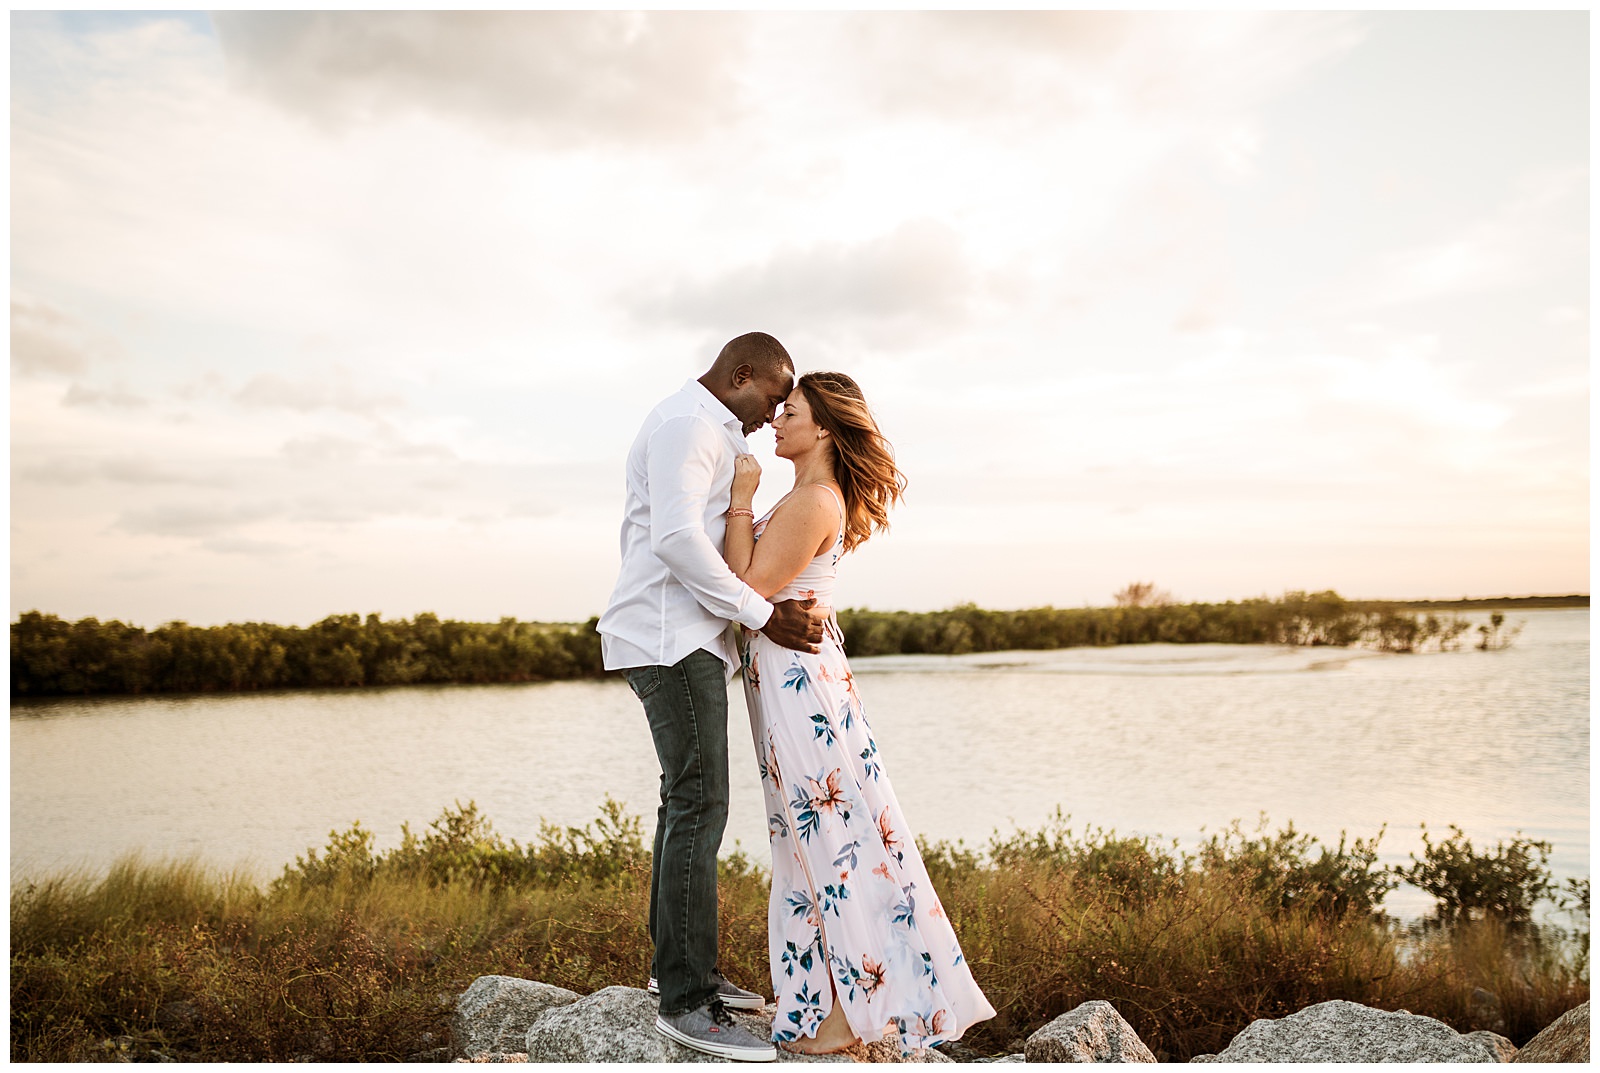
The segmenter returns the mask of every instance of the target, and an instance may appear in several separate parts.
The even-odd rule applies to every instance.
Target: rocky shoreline
[[[669,1040],[655,1031],[656,999],[641,988],[610,986],[586,996],[548,984],[506,976],[482,976],[455,1000],[451,1047],[412,1056],[413,1061],[500,1062],[721,1062]],[[1589,1003],[1566,1012],[1520,1050],[1503,1036],[1484,1030],[1461,1034],[1439,1020],[1403,1011],[1383,1011],[1340,999],[1313,1005],[1281,1019],[1256,1019],[1218,1054],[1195,1056],[1193,1062],[1589,1062]],[[884,1039],[844,1055],[802,1056],[779,1050],[779,1062],[1156,1062],[1155,1056],[1109,1002],[1095,1000],[1065,1012],[1027,1038],[1023,1052],[986,1057],[955,1042],[902,1058],[896,1043]],[[759,1011],[730,1011],[742,1024],[763,1039],[769,1037],[775,1006]]]

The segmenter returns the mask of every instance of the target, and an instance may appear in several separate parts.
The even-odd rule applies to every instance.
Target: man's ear
[[[742,388],[754,378],[755,372],[752,366],[746,362],[735,367],[732,373],[732,383],[735,388]]]

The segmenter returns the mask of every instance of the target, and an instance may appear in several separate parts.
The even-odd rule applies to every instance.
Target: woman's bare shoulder
[[[779,505],[778,510],[791,508],[791,516],[809,518],[820,514],[825,517],[837,517],[840,508],[837,493],[823,483],[813,483],[792,491],[784,503]]]
[[[839,512],[838,502],[826,486],[819,484],[811,484],[792,491],[773,509],[770,523],[784,527],[801,526],[808,528],[826,528],[837,520]]]

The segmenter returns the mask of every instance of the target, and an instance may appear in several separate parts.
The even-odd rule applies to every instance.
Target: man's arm
[[[651,550],[702,605],[714,615],[758,630],[768,623],[774,606],[734,574],[705,531],[705,509],[722,451],[718,431],[702,419],[685,416],[668,420],[652,433],[647,448],[647,474],[649,491]]]

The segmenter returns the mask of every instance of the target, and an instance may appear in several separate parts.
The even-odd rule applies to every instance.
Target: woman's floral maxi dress
[[[767,812],[773,864],[769,919],[770,960],[777,1010],[772,1031],[775,1042],[814,1036],[837,994],[854,1034],[869,1043],[895,1030],[904,1053],[960,1037],[971,1024],[996,1015],[973,979],[896,800],[843,651],[841,634],[832,617],[817,655],[779,647],[758,632],[743,630],[743,678]],[[843,532],[831,549],[815,559],[774,600],[815,596],[819,607],[830,607]],[[758,540],[772,514],[755,524]]]

